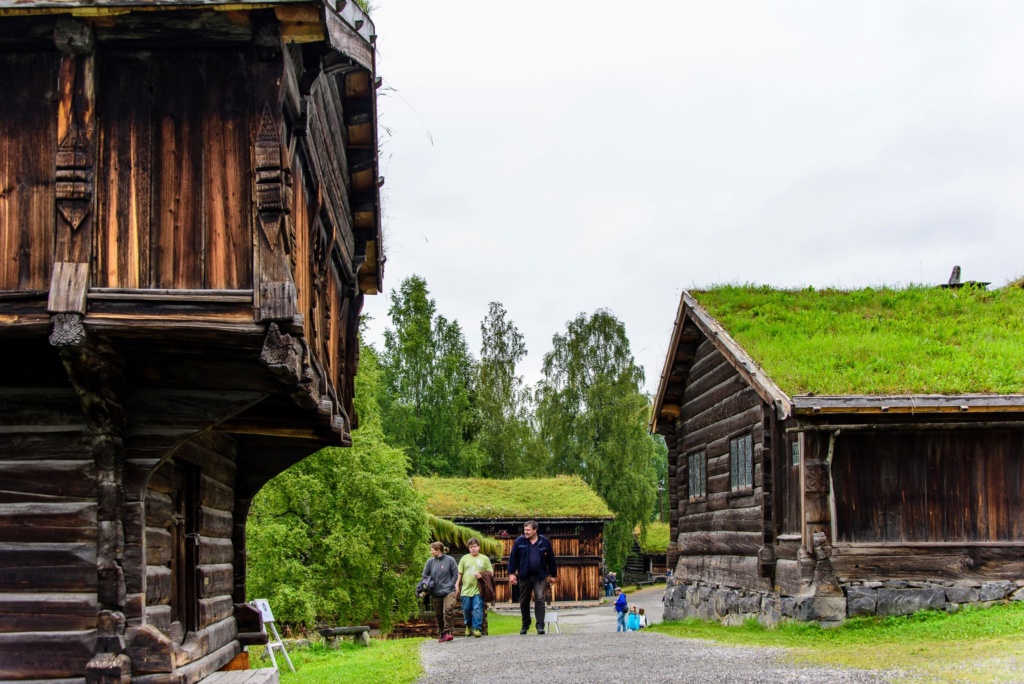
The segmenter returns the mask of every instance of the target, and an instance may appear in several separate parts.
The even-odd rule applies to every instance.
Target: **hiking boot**
[[[538,628],[537,630],[537,634],[539,635],[543,635],[545,634],[545,630],[542,628]]]
[[[454,640],[454,636],[450,633],[446,633],[438,640],[441,642],[449,642]]]
[[[481,630],[473,630],[472,635],[473,637],[478,638],[483,636],[483,634]]]
[[[519,631],[520,635],[526,635],[528,632],[528,627],[524,627]]]
[[[465,629],[465,637],[469,637],[473,636],[473,630],[470,626],[466,626]]]

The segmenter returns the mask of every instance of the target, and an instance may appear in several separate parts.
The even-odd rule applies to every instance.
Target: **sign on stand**
[[[263,623],[269,625],[273,636],[273,640],[268,640],[267,649],[275,669],[279,669],[274,656],[274,649],[279,647],[292,673],[294,673],[295,669],[288,655],[284,645],[275,626],[275,620],[267,599],[255,599],[249,603],[259,610],[261,617]]]

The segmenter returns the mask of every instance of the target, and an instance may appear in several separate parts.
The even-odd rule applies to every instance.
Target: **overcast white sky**
[[[881,284],[945,282],[954,264],[962,265],[964,278],[1002,283],[1024,274],[1024,2],[1005,2],[635,1],[520,2],[380,0],[376,9],[381,137],[387,292],[412,273],[424,276],[442,314],[461,322],[474,355],[479,355],[479,325],[491,300],[501,301],[525,336],[530,355],[520,371],[533,384],[552,339],[575,314],[607,307],[623,320],[652,393],[657,385],[681,289],[721,282],[852,287]],[[387,296],[368,297],[364,310],[374,317],[370,339],[379,345],[387,319]]]

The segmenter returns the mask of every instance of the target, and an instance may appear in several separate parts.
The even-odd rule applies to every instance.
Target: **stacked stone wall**
[[[842,622],[843,617],[908,615],[923,610],[942,610],[956,612],[965,606],[986,607],[1009,601],[1024,601],[1024,580],[983,582],[958,581],[954,582],[900,581],[842,583],[843,598],[829,596],[826,600],[810,592],[800,596],[784,596],[777,592],[765,592],[733,588],[700,581],[687,581],[672,577],[666,587],[664,620],[677,620],[691,618],[720,622],[726,625],[739,625],[752,618],[769,628],[784,619],[818,622],[824,626],[834,626]]]

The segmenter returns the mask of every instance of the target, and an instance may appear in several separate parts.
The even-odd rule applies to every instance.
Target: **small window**
[[[700,451],[689,455],[688,460],[688,469],[689,481],[688,496],[691,500],[705,497],[707,493],[706,455],[704,451]]]
[[[751,488],[753,484],[752,436],[748,434],[730,440],[730,481],[732,490]]]
[[[791,447],[791,462],[792,466],[798,466],[800,461],[800,457],[799,442],[794,440]]]

